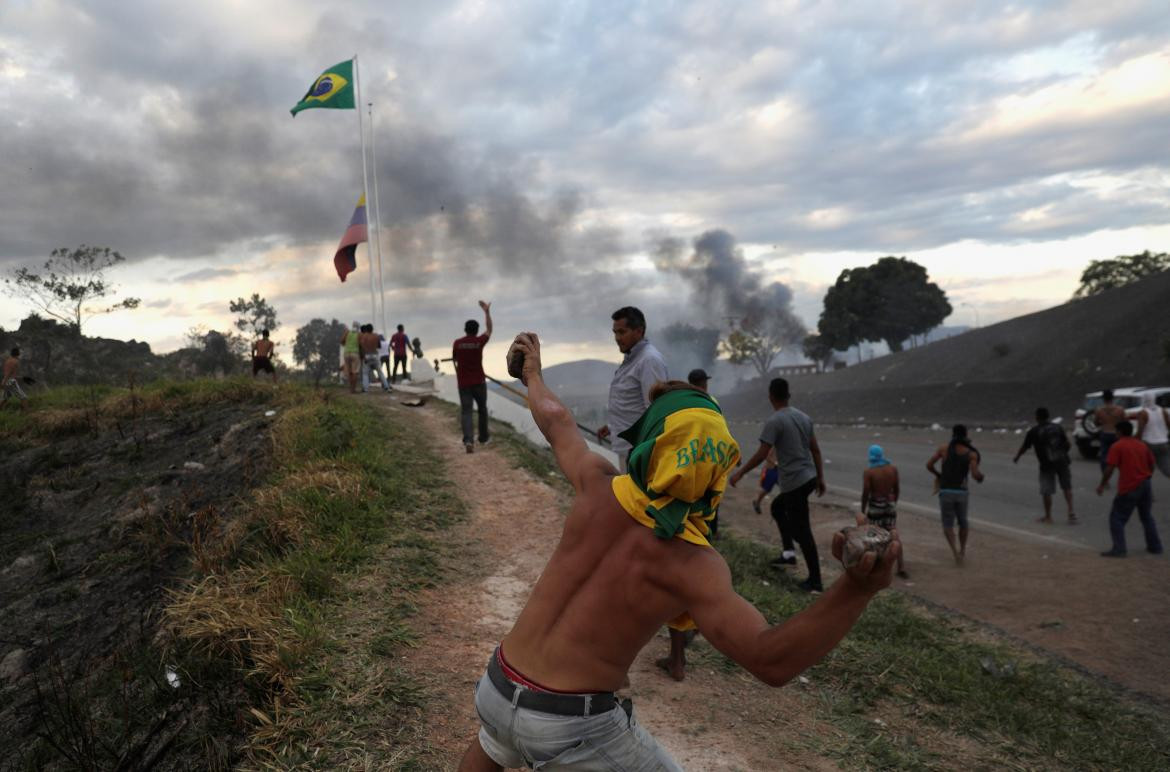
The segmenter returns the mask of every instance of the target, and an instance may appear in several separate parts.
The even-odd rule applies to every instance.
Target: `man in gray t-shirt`
[[[825,491],[822,457],[814,433],[812,420],[805,414],[789,405],[790,395],[788,381],[777,377],[769,383],[769,400],[775,412],[766,421],[761,432],[759,450],[728,479],[731,485],[736,485],[741,478],[764,460],[774,447],[776,456],[781,494],[772,500],[771,513],[779,529],[783,545],[782,555],[771,563],[777,566],[796,564],[794,543],[799,544],[808,568],[809,578],[800,586],[811,592],[820,592],[822,588],[817,548],[810,524],[808,499],[814,489],[820,497]]]

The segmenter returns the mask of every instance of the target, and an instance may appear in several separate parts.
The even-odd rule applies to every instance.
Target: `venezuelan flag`
[[[357,269],[355,255],[357,244],[368,241],[368,232],[365,193],[359,200],[349,224],[342,237],[334,258],[334,265],[341,281],[345,282],[347,275]]]

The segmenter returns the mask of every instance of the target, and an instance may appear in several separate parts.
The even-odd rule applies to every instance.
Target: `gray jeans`
[[[479,741],[485,753],[497,763],[508,769],[529,767],[533,770],[677,770],[683,770],[645,729],[639,725],[632,710],[629,715],[620,705],[602,714],[585,717],[556,715],[514,706],[496,688],[485,673],[475,687],[475,706],[481,722]]]
[[[939,493],[939,502],[943,529],[952,529],[957,519],[960,529],[968,529],[968,493],[964,491],[954,491],[944,490]]]

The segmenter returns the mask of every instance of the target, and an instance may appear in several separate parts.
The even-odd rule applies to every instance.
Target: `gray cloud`
[[[994,103],[1167,47],[1170,16],[1149,2],[975,4],[958,0],[780,7],[686,3],[665,8],[613,2],[571,6],[532,2],[511,6],[354,2],[329,8],[294,2],[281,19],[244,6],[230,11],[142,2],[61,1],[0,6],[0,155],[6,163],[0,194],[0,267],[44,258],[54,246],[109,244],[133,261],[158,256],[181,262],[175,281],[192,282],[230,275],[219,263],[273,248],[327,244],[319,258],[323,276],[361,186],[355,115],[317,109],[291,119],[286,112],[321,69],[359,50],[367,96],[376,100],[382,244],[390,287],[405,291],[398,307],[441,325],[431,290],[452,290],[447,307],[482,292],[541,311],[520,315],[518,324],[560,317],[567,337],[632,298],[666,321],[692,293],[703,307],[737,307],[774,285],[747,265],[709,257],[737,252],[675,245],[681,259],[707,255],[705,264],[658,261],[663,272],[628,273],[646,227],[693,233],[722,229],[746,243],[774,244],[781,253],[852,250],[900,254],[966,239],[1005,242],[1076,237],[1106,227],[1161,225],[1167,216],[1165,139],[1170,103],[963,140]],[[320,287],[274,286],[266,292],[297,314],[348,317],[344,309],[321,311]],[[737,299],[697,279],[723,267],[741,271],[722,285],[746,294]],[[1108,191],[1083,181],[1102,174],[1122,181]],[[771,103],[778,112],[770,129],[759,123],[760,110]],[[828,223],[811,216],[817,209],[838,212]]]

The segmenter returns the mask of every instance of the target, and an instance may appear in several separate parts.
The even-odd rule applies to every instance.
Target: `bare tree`
[[[105,277],[106,270],[126,260],[123,256],[107,247],[91,247],[84,244],[73,250],[62,248],[53,250],[49,259],[44,264],[42,272],[36,273],[26,268],[17,268],[5,281],[5,293],[13,297],[28,301],[45,313],[69,325],[80,335],[83,322],[90,316],[107,313],[122,309],[133,309],[139,306],[141,299],[130,297],[106,307],[93,307],[86,304],[113,294],[116,288]]]

